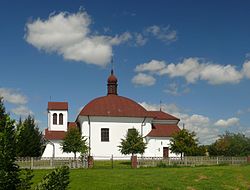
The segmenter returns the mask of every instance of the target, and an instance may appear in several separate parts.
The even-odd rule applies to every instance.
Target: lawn
[[[199,167],[166,168],[145,168],[135,169],[125,168],[103,169],[101,168],[97,169],[74,169],[70,170],[70,189],[77,190],[118,190],[151,189],[159,190],[176,189],[187,189],[191,190],[200,189],[209,189],[213,190],[230,189],[241,189],[250,190],[250,165],[246,165],[244,166],[221,166]],[[35,185],[43,178],[41,177],[52,170],[34,170],[34,176],[33,181]]]

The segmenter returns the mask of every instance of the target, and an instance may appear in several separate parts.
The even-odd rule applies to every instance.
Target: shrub
[[[69,181],[69,167],[65,166],[64,166],[60,168],[57,168],[50,173],[44,176],[43,180],[41,181],[35,189],[38,190],[64,190],[68,189]]]

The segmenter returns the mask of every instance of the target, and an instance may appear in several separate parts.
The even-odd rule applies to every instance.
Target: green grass
[[[147,168],[133,169],[127,168],[101,169],[74,169],[70,170],[70,189],[77,190],[128,190],[142,189],[149,190],[149,189],[156,190],[181,189],[187,189],[192,190],[205,189],[218,190],[229,189],[236,190],[234,189],[250,190],[250,165],[245,165],[243,166],[221,166],[199,167],[164,168]],[[41,177],[52,170],[34,170],[34,176],[33,180],[35,186],[38,182],[43,178]]]

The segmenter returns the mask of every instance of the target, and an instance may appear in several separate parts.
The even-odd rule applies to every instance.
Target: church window
[[[55,112],[53,115],[53,124],[55,124],[56,126],[57,122],[57,114]]]
[[[59,115],[59,125],[63,125],[63,114],[61,112]]]
[[[101,140],[102,142],[106,142],[109,141],[109,128],[102,128],[101,131]]]

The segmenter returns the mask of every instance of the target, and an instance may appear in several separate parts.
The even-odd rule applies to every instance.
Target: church
[[[175,157],[176,155],[170,151],[170,140],[172,135],[180,130],[178,124],[180,120],[176,117],[162,111],[149,111],[136,102],[126,97],[120,96],[118,94],[118,81],[112,70],[107,82],[107,95],[100,97],[94,99],[84,106],[76,118],[75,122],[68,122],[68,102],[48,102],[48,127],[44,132],[44,136],[48,143],[47,144],[42,157],[73,157],[73,153],[63,153],[60,143],[62,142],[68,129],[72,127],[76,127],[80,129],[82,136],[86,137],[89,148],[89,155],[96,159],[110,159],[111,155],[116,159],[123,159],[130,158],[130,155],[122,155],[119,150],[118,145],[120,145],[121,139],[124,138],[128,130],[133,129],[137,129],[147,143],[147,147],[144,154],[139,156],[152,157]]]

